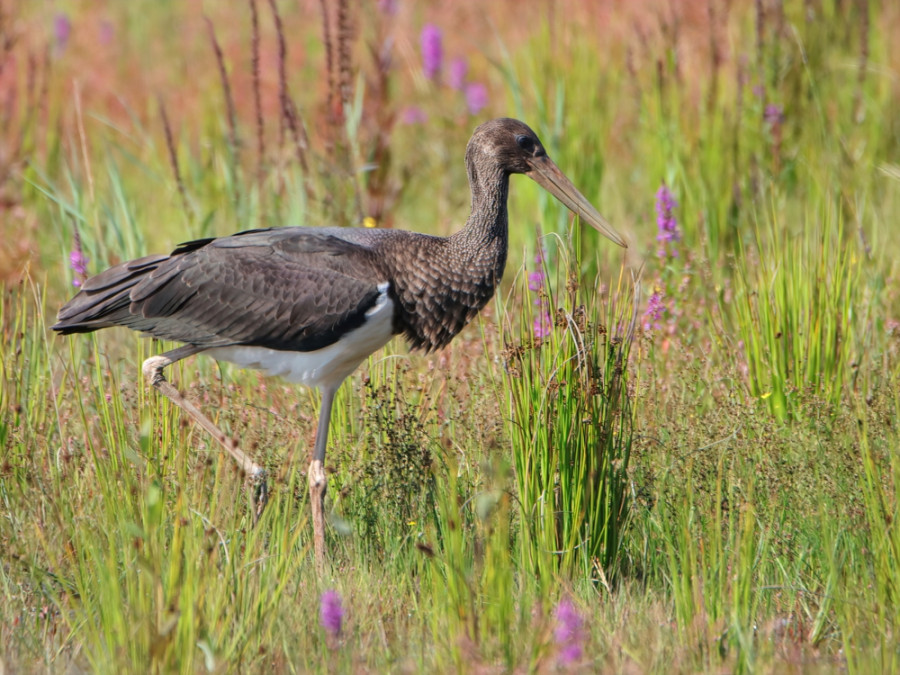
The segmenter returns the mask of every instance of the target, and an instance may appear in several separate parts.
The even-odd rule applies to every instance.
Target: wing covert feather
[[[366,247],[315,232],[296,232],[292,237],[265,237],[261,235],[220,239],[182,255],[172,255],[131,289],[129,326],[161,338],[208,346],[242,344],[303,351],[318,349],[334,342],[345,332],[362,324],[366,313],[376,302],[379,294],[378,284],[387,280],[374,253]]]

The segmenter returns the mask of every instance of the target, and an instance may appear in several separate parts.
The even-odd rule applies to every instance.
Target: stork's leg
[[[204,350],[191,344],[147,359],[143,364],[142,369],[145,376],[154,387],[187,413],[216,440],[235,461],[252,483],[251,504],[254,525],[256,524],[268,501],[268,492],[265,471],[240,449],[236,441],[225,434],[192,403],[185,398],[162,374],[163,368],[191,355]]]
[[[327,478],[324,468],[324,462],[327,444],[331,414],[335,393],[335,389],[325,388],[322,392],[320,411],[312,461],[308,471],[314,538],[315,559],[318,570],[323,572],[325,561],[325,529],[324,502],[327,485]]]

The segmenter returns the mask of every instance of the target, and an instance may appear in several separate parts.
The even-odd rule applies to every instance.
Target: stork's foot
[[[259,469],[249,476],[250,498],[250,504],[254,527],[256,526],[268,502],[269,496],[269,492],[267,482],[267,473],[264,469]]]
[[[324,470],[324,466],[321,460],[314,459],[309,467],[308,474],[314,535],[314,546],[316,567],[320,574],[324,571],[325,563],[325,529],[324,502],[327,485],[327,477]]]

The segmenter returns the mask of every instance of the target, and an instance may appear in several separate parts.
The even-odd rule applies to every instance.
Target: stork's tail
[[[163,255],[156,255],[141,258],[116,265],[85,281],[80,291],[60,309],[57,322],[51,329],[63,335],[77,333],[87,333],[103,328],[121,324],[123,319],[129,317],[130,293],[133,287],[170,257]]]

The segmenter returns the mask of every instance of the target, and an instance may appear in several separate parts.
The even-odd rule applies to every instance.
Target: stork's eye
[[[533,139],[529,136],[525,135],[518,135],[516,138],[516,142],[520,148],[527,152],[533,152],[535,148],[535,144]]]

